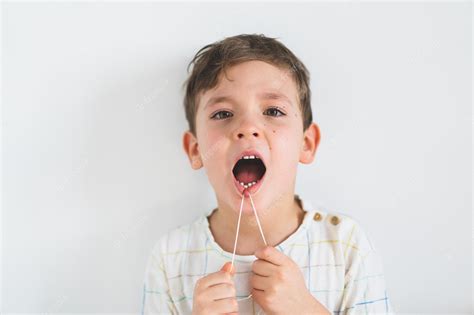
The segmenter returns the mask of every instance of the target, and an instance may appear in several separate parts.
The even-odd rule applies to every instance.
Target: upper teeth
[[[245,156],[244,156],[240,159],[259,159],[259,157],[252,155],[247,155]]]

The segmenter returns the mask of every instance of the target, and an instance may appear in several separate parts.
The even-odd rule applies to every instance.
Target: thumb
[[[226,262],[221,269],[222,270],[228,272],[230,272],[232,276],[235,274],[235,264],[233,267],[231,262]]]

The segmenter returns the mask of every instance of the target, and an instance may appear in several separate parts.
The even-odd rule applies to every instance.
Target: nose
[[[243,138],[245,136],[247,136],[245,132],[239,132],[237,136],[239,140],[240,139]],[[248,133],[248,137],[251,137],[251,135],[255,137],[258,137],[259,135],[259,133],[257,132],[253,132],[251,133],[252,134]]]
[[[235,132],[235,136],[237,139],[241,139],[245,138],[249,139],[254,137],[257,138],[261,135],[259,130],[257,126],[253,123],[249,121],[245,122],[237,128]]]

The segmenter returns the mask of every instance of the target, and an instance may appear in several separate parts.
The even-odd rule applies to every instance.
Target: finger
[[[232,276],[235,274],[236,268],[235,270],[235,265],[232,265],[232,262],[226,262],[221,269],[222,270],[228,272],[230,272]]]
[[[228,299],[223,299],[215,301],[212,304],[212,308],[213,312],[221,314],[224,313],[229,313],[238,312],[238,304],[235,298],[226,298]]]
[[[199,285],[200,287],[205,289],[211,286],[222,283],[227,283],[231,284],[233,283],[231,274],[230,273],[223,271],[219,271],[210,274],[200,279],[199,280]]]
[[[270,286],[271,281],[270,277],[265,277],[257,275],[252,275],[250,278],[250,286],[254,289],[261,290],[265,290],[269,288]]]
[[[264,260],[258,259],[253,262],[252,267],[252,271],[256,274],[260,275],[261,276],[271,276],[275,271],[278,267],[271,263]]]
[[[275,248],[270,246],[266,246],[257,250],[254,255],[258,258],[269,262],[279,266],[285,264],[288,260],[289,258]]]
[[[261,305],[265,294],[265,291],[260,290],[256,289],[252,289],[251,293],[254,300],[256,303]]]
[[[216,300],[228,298],[235,298],[236,292],[234,284],[222,283],[210,287],[207,289],[205,295],[207,299],[212,300]]]

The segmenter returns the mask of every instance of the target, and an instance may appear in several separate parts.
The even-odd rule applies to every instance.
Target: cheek
[[[205,125],[201,125],[197,130],[197,136],[199,144],[201,155],[209,155],[211,151],[215,153],[216,149],[215,149],[218,143],[221,142],[221,135],[217,132]]]
[[[221,133],[207,133],[205,139],[204,137],[200,143],[201,151],[201,157],[207,174],[211,177],[216,177],[214,176],[222,177],[223,172],[227,172],[226,168],[228,156],[227,150],[228,146],[228,142],[225,137],[223,137]]]
[[[299,160],[300,150],[302,135],[294,128],[272,128],[270,135],[271,139],[269,145],[273,159],[281,161],[281,163],[287,166],[291,166],[293,164],[297,164]]]

